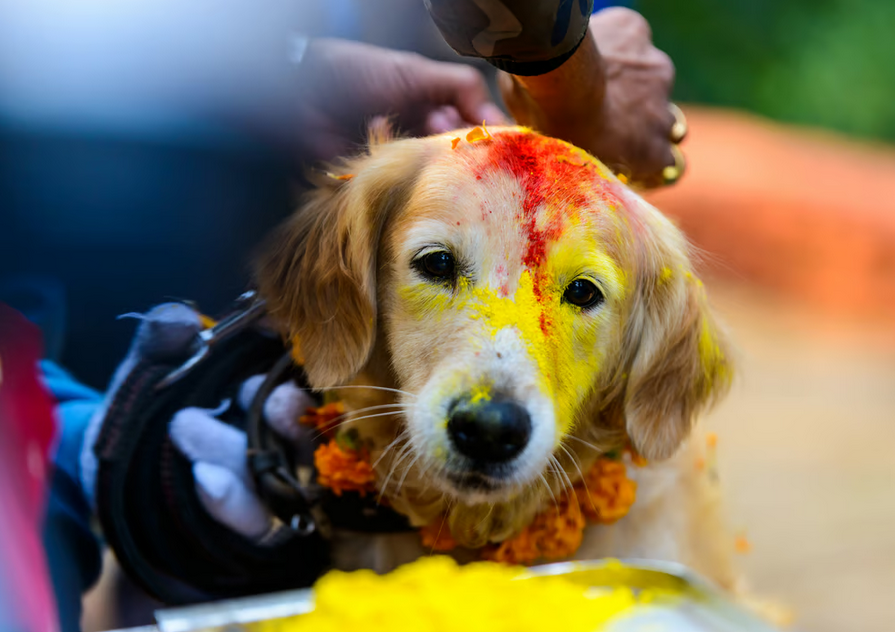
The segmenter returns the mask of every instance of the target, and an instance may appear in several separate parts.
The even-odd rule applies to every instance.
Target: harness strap
[[[411,531],[407,518],[380,504],[375,496],[347,492],[339,496],[314,484],[301,485],[297,474],[299,466],[313,467],[311,462],[299,462],[298,450],[290,441],[274,433],[262,416],[265,401],[276,386],[291,378],[304,387],[307,382],[279,337],[260,325],[258,302],[242,303],[213,329],[198,332],[194,340],[185,340],[185,347],[141,358],[114,394],[94,448],[98,463],[96,502],[102,530],[125,571],[152,596],[169,605],[185,604],[310,586],[330,564],[330,545],[326,535],[331,528],[369,533]],[[187,407],[216,408],[223,399],[236,400],[241,386],[251,375],[267,375],[245,416],[230,409],[220,419],[246,431],[248,448],[246,458],[260,499],[283,526],[274,536],[257,543],[225,527],[208,514],[197,494],[191,462],[177,450],[169,436],[168,425],[177,411]],[[216,330],[227,334],[215,337]]]

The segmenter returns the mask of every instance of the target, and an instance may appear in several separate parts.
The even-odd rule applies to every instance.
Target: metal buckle
[[[192,356],[157,383],[154,388],[159,391],[173,384],[185,376],[206,358],[213,345],[246,328],[258,320],[265,312],[266,302],[258,297],[256,291],[248,291],[239,296],[236,304],[246,304],[246,307],[233,313],[213,326],[198,333],[195,343],[196,349]]]

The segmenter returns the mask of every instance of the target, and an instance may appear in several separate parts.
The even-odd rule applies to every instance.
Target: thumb
[[[249,478],[246,462],[247,439],[245,433],[212,417],[206,410],[190,407],[178,411],[174,416],[169,427],[169,434],[176,448],[189,459],[195,462],[202,461],[230,470],[238,478],[248,484]]]
[[[199,497],[207,512],[219,522],[240,534],[252,539],[259,539],[272,527],[272,519],[261,502],[243,483],[233,472],[223,467],[201,461],[194,464],[193,472]]]

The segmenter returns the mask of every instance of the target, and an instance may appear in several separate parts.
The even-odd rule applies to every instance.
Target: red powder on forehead
[[[565,143],[530,132],[510,131],[497,133],[488,145],[487,154],[476,175],[479,180],[484,174],[503,171],[511,173],[522,187],[523,195],[519,216],[520,224],[526,233],[528,244],[522,262],[534,272],[543,262],[548,244],[558,238],[562,232],[566,218],[583,210],[596,198],[614,207],[620,206],[619,200],[594,163],[584,159]]]
[[[600,200],[612,207],[620,207],[621,203],[607,180],[601,176],[597,165],[583,157],[568,145],[560,141],[524,131],[507,131],[496,134],[488,145],[486,157],[476,173],[478,180],[487,173],[506,172],[512,174],[522,187],[523,197],[518,218],[527,238],[527,247],[522,261],[534,274],[544,261],[548,244],[560,237],[567,217],[579,214],[595,201]]]
[[[487,151],[475,174],[478,181],[487,174],[504,172],[512,174],[522,188],[522,198],[518,214],[518,221],[527,241],[521,262],[531,271],[534,284],[533,291],[540,302],[543,297],[544,276],[541,268],[545,261],[548,245],[561,237],[568,217],[578,215],[599,200],[613,209],[623,206],[611,182],[602,177],[598,166],[565,143],[525,131],[508,131],[495,134],[487,145]],[[550,317],[545,310],[540,316],[540,326],[545,335],[549,335],[552,325]]]

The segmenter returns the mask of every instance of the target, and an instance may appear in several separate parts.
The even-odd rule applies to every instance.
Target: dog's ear
[[[289,220],[274,233],[272,241],[265,249],[255,270],[260,293],[267,302],[270,314],[292,342],[296,358],[303,364],[311,385],[316,387],[335,386],[350,380],[365,364],[373,348],[377,318],[376,295],[377,257],[382,230],[392,210],[405,202],[424,161],[421,153],[425,148],[418,141],[386,142],[372,146],[370,155],[347,161],[337,174],[328,174]]]
[[[635,237],[637,281],[623,347],[632,352],[625,363],[627,370],[624,409],[626,430],[637,451],[648,459],[659,460],[671,456],[689,434],[695,414],[728,388],[732,375],[730,354],[725,337],[713,319],[701,281],[693,275],[686,239],[673,224],[644,202],[640,201],[632,220]]]

